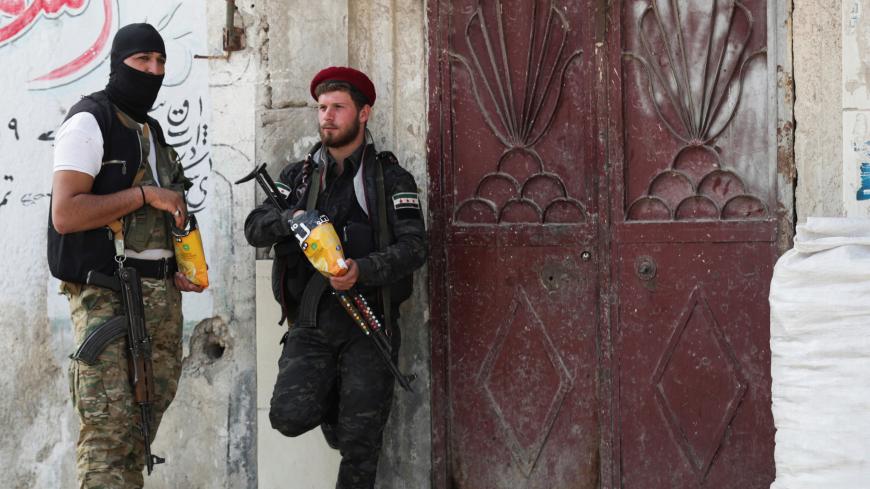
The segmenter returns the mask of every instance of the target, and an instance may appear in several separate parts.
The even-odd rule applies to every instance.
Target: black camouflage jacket
[[[391,316],[398,318],[398,305],[410,296],[412,289],[412,272],[425,263],[427,252],[426,231],[417,193],[417,185],[412,175],[400,166],[390,152],[377,153],[373,144],[369,144],[364,151],[363,179],[369,220],[376,240],[379,235],[377,183],[377,164],[383,167],[387,222],[390,232],[390,243],[384,244],[378,243],[373,251],[364,256],[355,259],[359,267],[358,285],[363,288],[391,287]],[[305,160],[290,164],[280,173],[277,183],[290,189],[286,197],[291,209],[282,211],[267,200],[252,211],[245,220],[245,235],[249,244],[258,247],[276,247],[272,272],[273,291],[289,320],[294,321],[298,313],[299,302],[308,279],[315,271],[302,252],[289,229],[288,223],[295,209],[304,209],[307,196],[303,191],[303,166],[307,159],[311,165],[319,144],[311,150]],[[320,194],[317,205],[318,211],[325,205]],[[353,248],[353,243],[343,243],[346,249]]]

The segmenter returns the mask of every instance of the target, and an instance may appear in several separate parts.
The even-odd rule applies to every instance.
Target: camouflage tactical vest
[[[149,136],[149,129],[147,124],[141,126],[121,111],[117,111],[118,119],[128,128],[136,131],[138,136],[141,150],[140,171],[144,172],[137,185],[144,186],[157,186],[158,181],[160,187],[177,191],[183,194],[183,185],[170,183],[179,181],[175,172],[179,171],[180,165],[176,164],[178,156],[172,147],[159,144],[156,137],[154,147],[152,147]],[[125,248],[138,252],[149,249],[173,249],[170,232],[172,221],[171,214],[147,205],[124,217],[124,226]],[[147,161],[151,150],[156,150],[156,165],[158,176],[153,174],[151,166]]]

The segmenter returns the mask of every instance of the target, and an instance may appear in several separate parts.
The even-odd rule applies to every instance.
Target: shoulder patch
[[[393,195],[392,198],[394,207],[396,210],[405,209],[420,209],[418,194],[414,192],[401,192]]]
[[[279,192],[284,198],[288,198],[290,196],[291,192],[291,191],[290,187],[285,184],[281,182],[275,182],[275,186],[276,186]]]

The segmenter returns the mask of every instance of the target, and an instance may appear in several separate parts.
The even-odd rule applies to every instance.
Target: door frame
[[[604,143],[600,145],[599,186],[599,244],[602,257],[611,257],[599,262],[600,303],[609,306],[599,308],[598,342],[598,382],[600,441],[600,488],[619,489],[621,469],[618,429],[615,425],[618,411],[614,370],[613,329],[619,306],[615,287],[613,242],[618,239],[618,222],[624,214],[623,189],[625,166],[622,138],[622,53],[621,21],[626,0],[597,0],[595,37],[599,47],[593,55],[600,82],[596,88],[598,125]],[[429,80],[427,153],[429,178],[430,226],[429,282],[431,341],[432,488],[447,489],[453,487],[450,478],[448,378],[449,329],[446,242],[446,229],[449,217],[446,207],[450,201],[442,168],[443,161],[451,161],[450,147],[443,143],[452,137],[448,114],[443,103],[450,94],[451,79],[445,32],[449,32],[450,0],[426,0],[428,45],[428,76]],[[791,247],[796,219],[794,187],[796,178],[794,155],[794,89],[791,32],[792,0],[775,1],[767,0],[769,116],[770,141],[775,145],[769,153],[777,205],[772,218],[777,222],[775,240],[779,254]]]

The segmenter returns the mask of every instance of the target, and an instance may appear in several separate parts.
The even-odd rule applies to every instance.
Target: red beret
[[[310,86],[310,91],[313,98],[317,101],[316,90],[317,86],[326,81],[340,81],[345,82],[351,85],[366,97],[368,98],[369,105],[373,106],[376,98],[376,93],[375,88],[371,80],[362,72],[349,67],[329,67],[318,72],[312,80]]]

